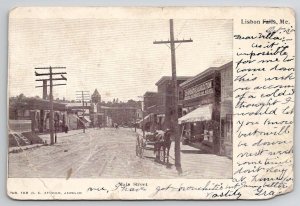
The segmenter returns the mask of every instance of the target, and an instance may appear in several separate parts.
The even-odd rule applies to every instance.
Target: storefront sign
[[[185,91],[185,98],[183,99],[187,100],[202,96],[213,93],[213,81],[212,79],[203,83],[187,89]]]

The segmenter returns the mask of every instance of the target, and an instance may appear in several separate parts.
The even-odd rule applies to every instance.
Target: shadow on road
[[[198,150],[181,150],[182,153],[187,154],[211,154],[209,152]]]
[[[171,169],[173,165],[172,163],[169,163],[158,160],[154,157],[146,156],[144,156],[145,159],[149,159],[154,160],[154,162],[161,165],[165,165],[167,167],[165,168]]]
[[[143,155],[144,158],[149,159],[153,159],[154,161],[155,157],[145,156],[144,157]]]

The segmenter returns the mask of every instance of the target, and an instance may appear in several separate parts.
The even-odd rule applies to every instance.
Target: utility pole
[[[50,87],[49,93],[50,101],[50,115],[49,119],[50,139],[50,145],[53,145],[54,143],[54,127],[53,129],[54,124],[54,120],[53,101],[53,86],[57,86],[66,85],[66,83],[58,84],[53,84],[53,81],[56,80],[61,80],[65,81],[68,79],[63,75],[68,73],[64,72],[53,72],[53,69],[66,69],[66,67],[53,67],[49,66],[51,67],[41,67],[35,68],[35,72],[35,76],[48,76],[49,79],[36,79],[36,81],[41,81],[43,82],[43,86],[36,86],[36,88],[43,87],[44,91],[45,89],[45,85]],[[36,70],[48,70],[48,73],[38,73]],[[58,78],[53,78],[53,75],[59,75],[62,77]],[[57,139],[55,132],[55,143]],[[47,85],[47,83],[49,80],[49,85]]]
[[[76,91],[76,100],[78,100],[82,102],[82,118],[83,129],[83,133],[85,133],[85,123],[83,121],[84,121],[85,111],[85,100],[86,98],[86,101],[90,100],[90,98],[89,91]]]
[[[178,172],[181,173],[182,171],[181,167],[180,150],[180,138],[178,124],[178,88],[177,84],[176,65],[175,44],[177,43],[181,44],[182,43],[194,42],[191,38],[188,40],[175,40],[174,37],[174,32],[173,19],[169,19],[170,27],[170,40],[166,41],[154,41],[153,44],[170,44],[171,54],[172,77],[173,91],[173,103],[172,105],[173,109],[171,120],[171,126],[172,124],[174,129],[175,143],[175,165]]]
[[[42,133],[43,133],[44,127],[44,114],[45,114],[43,109],[41,110],[40,111],[40,119],[39,132]],[[43,92],[42,97],[45,101],[47,98],[47,80],[44,80],[43,83]]]

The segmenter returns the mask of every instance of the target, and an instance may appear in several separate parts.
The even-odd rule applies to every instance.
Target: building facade
[[[66,103],[67,117],[67,123],[69,130],[80,129],[81,129],[84,127],[86,128],[91,126],[91,103],[89,102],[83,102],[85,103],[79,102],[72,102],[70,103]]]
[[[91,96],[90,113],[91,126],[94,127],[101,127],[101,126],[103,123],[103,113],[99,112],[101,111],[97,109],[100,108],[101,104],[101,96],[97,89],[95,89],[93,94]]]
[[[140,111],[141,109],[136,107],[120,106],[113,106],[111,107],[99,105],[97,110],[98,110],[101,115],[101,121],[100,118],[97,120],[100,121],[102,126],[110,127],[116,124],[121,126],[128,127],[134,127],[134,125],[137,121],[137,120],[140,115]]]
[[[172,122],[173,118],[174,118],[175,112],[177,112],[179,118],[182,114],[182,104],[179,104],[183,98],[183,90],[178,86],[183,82],[192,77],[188,76],[177,76],[178,98],[179,103],[178,110],[179,111],[174,111],[174,97],[173,93],[174,89],[172,78],[171,76],[162,76],[156,83],[157,88],[157,92],[154,92],[151,96],[146,92],[144,96],[144,102],[151,102],[152,105],[145,104],[145,110],[146,116],[145,121],[148,126],[146,126],[146,130],[154,131],[155,130],[164,130],[167,128],[174,130],[174,127],[177,126],[177,121],[176,123]]]
[[[221,123],[221,134],[222,146],[223,154],[227,156],[232,158],[233,128],[233,74],[233,65],[231,61],[230,63],[226,64],[221,67],[220,66],[221,82],[221,109],[220,113]]]
[[[185,143],[187,143],[216,154],[231,156],[232,154],[232,113],[233,109],[232,100],[233,93],[232,88],[232,61],[220,67],[211,67],[192,78],[191,78],[180,85],[183,91],[184,98],[181,102],[183,107],[182,112],[182,117],[178,119],[181,126],[182,133]]]
[[[50,114],[50,104],[49,100],[42,99],[38,98],[35,98],[25,98],[18,102],[14,104],[15,103],[10,102],[9,111],[9,118],[10,122],[15,122],[15,125],[11,124],[10,130],[17,130],[17,127],[24,127],[25,121],[28,126],[30,121],[31,131],[37,133],[42,133],[50,131],[49,130]],[[57,102],[53,102],[54,116],[54,123],[57,130],[61,130],[62,126],[66,126],[67,120],[66,105],[62,103]],[[14,120],[25,120],[23,121],[12,121]]]

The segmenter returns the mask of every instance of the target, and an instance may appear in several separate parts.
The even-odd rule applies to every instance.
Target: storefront
[[[229,62],[229,63],[222,66],[219,71],[220,71],[221,79],[221,105],[220,110],[221,126],[221,132],[222,150],[222,154],[232,158],[232,153],[233,131],[233,123],[232,125],[233,119],[233,66],[232,62]]]
[[[154,121],[155,123],[154,116],[156,114],[151,113],[147,115],[141,119],[138,123],[140,124],[140,128],[141,128],[146,131],[149,132],[154,130],[155,125]]]
[[[232,135],[232,120],[232,76],[228,75],[228,71],[229,69],[232,75],[232,62],[217,68],[213,67],[208,69],[183,83],[179,86],[184,90],[184,98],[182,102],[183,107],[182,112],[182,117],[178,120],[181,130],[181,135],[183,139],[183,143],[191,145],[211,153],[230,156],[232,154],[227,154],[226,150],[232,149],[232,145],[228,144],[231,141],[229,136]],[[228,88],[226,99],[223,95],[223,88]],[[226,81],[224,79],[224,73],[227,74],[226,78],[231,78]],[[228,85],[223,84],[230,84],[231,81],[231,91]],[[225,147],[225,143],[227,143],[227,149]]]
[[[32,132],[41,133],[49,131],[50,105],[50,101],[38,98],[26,98],[21,102],[8,109],[10,109],[9,113],[14,115],[9,116],[10,120],[29,120],[30,122]],[[53,102],[54,117],[54,121],[57,121],[56,125],[60,126],[65,124],[66,112],[66,108],[65,104],[57,102]],[[22,121],[15,123],[22,128]],[[24,123],[26,128],[28,126],[28,122]]]
[[[148,131],[162,130],[164,129],[165,121],[165,114],[164,114],[161,106],[154,105],[152,106],[147,108],[146,114],[147,114],[144,119],[145,119],[144,124],[145,122],[145,129]]]

